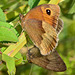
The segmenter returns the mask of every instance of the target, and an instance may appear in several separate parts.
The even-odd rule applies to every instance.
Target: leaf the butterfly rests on
[[[28,49],[27,57],[28,61],[42,67],[46,69],[58,72],[61,72],[66,70],[66,66],[62,59],[61,58],[58,54],[56,50],[55,49],[52,53],[51,51],[51,54],[45,56],[41,55],[38,48],[36,47],[31,48],[29,51]]]
[[[28,12],[26,16],[21,15],[20,18],[21,16],[21,23],[22,27],[28,34],[31,39],[35,45],[39,48],[42,55],[46,55],[50,54],[50,52],[54,50],[57,45],[58,39],[58,35],[56,30],[58,22],[59,17],[60,9],[58,5],[50,4],[45,4],[38,6],[32,9]]]

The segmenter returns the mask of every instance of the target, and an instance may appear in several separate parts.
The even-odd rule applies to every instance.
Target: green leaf
[[[23,58],[20,52],[18,52],[15,56],[16,60],[15,64],[16,62],[16,66],[17,65],[21,64],[23,60]]]
[[[0,72],[5,66],[5,64],[3,64],[2,59],[2,55],[0,53]]]
[[[49,4],[58,4],[60,1],[61,0],[50,0]]]
[[[12,57],[14,57],[25,44],[27,43],[26,38],[23,32],[19,37],[19,41],[15,44],[11,44],[4,52],[6,54]]]
[[[6,49],[6,47],[2,47],[1,50],[2,54]]]
[[[2,60],[6,62],[6,67],[7,65],[9,75],[14,75],[15,73],[15,59],[13,57],[9,57],[9,56],[3,53],[2,56]]]
[[[70,8],[69,14],[71,14],[75,13],[75,2],[74,4],[71,9]]]
[[[1,63],[3,64],[0,64],[0,72],[5,66],[5,64]],[[0,62],[1,62],[1,61],[0,60]]]
[[[37,4],[39,5],[43,4],[47,4],[50,0],[39,0],[41,1]]]
[[[40,0],[29,0],[28,3],[30,7],[30,9],[35,8],[33,7],[37,6],[37,4],[38,4]]]
[[[18,59],[22,58],[22,56],[20,52],[19,52],[14,56]]]
[[[0,9],[0,21],[1,21],[5,22],[6,20],[5,21],[5,16],[1,8]]]
[[[10,23],[2,22],[0,20],[0,41],[10,41],[17,42],[18,40],[18,35],[16,34],[18,34],[16,30],[15,31],[14,27],[9,24]]]

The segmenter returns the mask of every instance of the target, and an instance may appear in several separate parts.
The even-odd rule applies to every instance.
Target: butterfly
[[[42,55],[46,55],[50,54],[51,51],[55,50],[56,47],[58,43],[58,35],[60,32],[63,26],[63,22],[62,21],[59,17],[60,11],[60,9],[58,5],[50,4],[44,4],[39,6],[38,6],[30,10],[25,16],[21,15],[20,14],[21,24],[22,28],[25,30],[34,44],[34,45],[38,47]]]
[[[20,15],[21,23],[22,28],[25,30],[34,44],[35,46],[29,50],[28,49],[27,58],[29,61],[29,62],[33,63],[46,69],[51,70],[58,72],[64,71],[66,70],[66,66],[65,64],[55,49],[58,43],[58,36],[61,31],[63,27],[63,21],[59,18],[60,10],[59,6],[58,5],[50,4],[45,4],[38,6],[32,9],[24,16],[22,14]]]

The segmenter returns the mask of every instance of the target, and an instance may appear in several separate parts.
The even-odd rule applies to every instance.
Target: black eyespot
[[[49,16],[51,13],[52,12],[48,9],[47,8],[46,12]]]

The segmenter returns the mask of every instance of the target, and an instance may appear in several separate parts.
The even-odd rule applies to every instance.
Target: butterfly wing
[[[58,72],[61,72],[66,70],[66,66],[62,59],[61,58],[56,51],[56,50],[52,52],[51,53],[51,54],[44,56],[41,55],[38,48],[36,47],[31,48],[28,52],[27,55],[27,57],[28,61],[42,67],[46,69]]]
[[[44,21],[37,20],[33,19],[30,19],[26,21],[25,24],[25,29],[27,32],[29,36],[34,43],[40,50],[42,55],[45,55],[50,54],[50,51],[54,50],[57,44],[58,40],[57,36],[58,38],[57,34],[56,29],[54,29],[51,25]]]
[[[59,17],[57,26],[56,30],[58,34],[60,33],[63,28],[63,23],[62,18],[61,20]]]
[[[57,45],[58,41],[58,36],[55,29],[49,24],[43,21],[42,22],[42,26],[45,31],[45,32],[46,33],[42,34],[43,40],[41,42],[40,46],[42,47],[41,52],[41,53],[46,54],[44,53],[49,54],[51,50],[52,51],[53,51]]]

